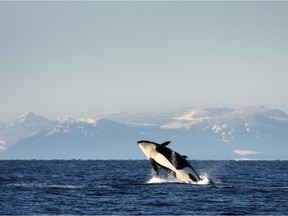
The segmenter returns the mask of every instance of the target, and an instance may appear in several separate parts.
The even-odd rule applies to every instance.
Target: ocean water
[[[190,184],[180,183],[162,173],[162,178],[152,178],[150,165],[148,160],[53,160],[49,161],[29,160],[0,161],[0,214],[26,215],[37,214],[104,215],[142,214],[147,215],[151,214],[214,215],[227,215],[231,214],[238,215],[261,215],[265,214],[274,215],[283,215],[288,214],[288,161],[190,161],[195,170],[202,176],[203,180],[200,184]]]

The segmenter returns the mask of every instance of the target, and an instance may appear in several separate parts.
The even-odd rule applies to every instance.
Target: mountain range
[[[168,140],[172,141],[169,147],[180,153],[187,155],[189,159],[204,159],[221,160],[225,159],[242,160],[251,159],[270,160],[288,160],[288,117],[283,111],[262,106],[244,106],[235,109],[224,107],[189,107],[159,112],[131,113],[122,112],[106,113],[101,113],[89,118],[78,118],[64,117],[57,120],[52,120],[32,112],[26,113],[15,120],[7,121],[0,121],[0,159],[144,159],[144,156],[136,144],[138,140],[149,140],[161,143]]]

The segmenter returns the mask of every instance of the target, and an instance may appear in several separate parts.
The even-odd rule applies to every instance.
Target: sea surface
[[[148,160],[52,160],[48,161],[34,160],[7,160],[0,162],[0,214],[25,215],[59,214],[80,215],[124,215],[129,214],[136,215],[140,214],[149,215],[170,214],[193,215],[227,215],[231,214],[238,215],[288,215],[288,161],[190,161],[195,170],[202,176],[203,180],[200,184],[192,184],[180,183],[163,173],[161,178],[151,177],[151,169]]]

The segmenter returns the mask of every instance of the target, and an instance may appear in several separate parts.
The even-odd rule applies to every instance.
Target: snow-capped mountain
[[[125,159],[144,159],[136,144],[138,140],[145,139],[160,142],[172,140],[172,148],[195,159],[288,159],[288,116],[280,110],[259,106],[246,106],[235,109],[228,108],[198,107],[190,107],[159,112],[136,113],[132,114],[121,112],[99,114],[94,117],[77,119],[66,117],[54,121],[29,112],[13,121],[5,122],[0,122],[0,158],[4,159],[17,158],[54,159]]]
[[[16,119],[11,121],[0,121],[0,149],[5,149],[23,139],[31,137],[43,131],[49,130],[55,126],[56,125],[56,121],[50,120],[49,119],[42,116],[36,114],[32,112],[29,112],[22,115]]]

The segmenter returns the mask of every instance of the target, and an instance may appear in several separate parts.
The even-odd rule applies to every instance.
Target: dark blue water
[[[179,214],[201,215],[250,214],[258,215],[269,214],[282,215],[288,213],[288,161],[190,161],[199,174],[208,176],[210,183],[199,185],[188,184],[166,181],[159,183],[147,183],[150,178],[150,165],[147,160],[135,161],[118,161],[114,160],[108,161],[89,160],[85,161],[78,160],[62,161],[43,161],[30,160],[26,161],[0,161],[0,214],[71,214],[75,215],[90,214]]]

